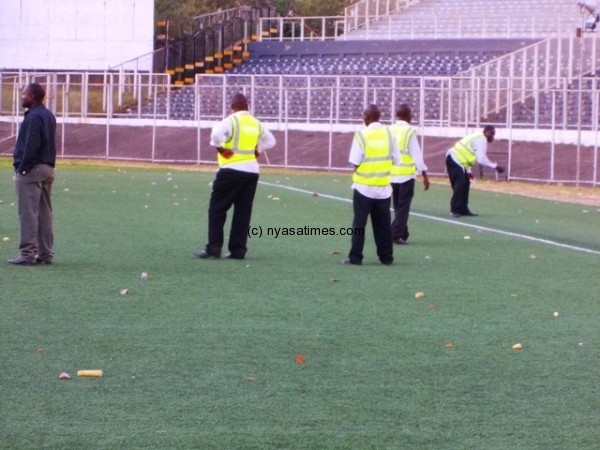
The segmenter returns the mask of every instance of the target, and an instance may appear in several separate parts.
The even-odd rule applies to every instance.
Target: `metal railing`
[[[195,75],[199,73],[223,72],[235,64],[240,64],[242,59],[246,57],[248,43],[259,39],[259,18],[263,17],[267,22],[275,10],[271,7],[258,7],[243,6],[194,17],[191,21],[188,32],[174,38],[168,34],[168,21],[162,21],[166,31],[156,37],[156,50],[113,66],[108,69],[127,72],[135,71],[163,72],[170,75],[172,83],[177,85],[192,84]]]
[[[337,39],[345,33],[344,16],[308,17],[292,17],[260,18],[257,33],[260,41],[321,41]]]
[[[229,97],[240,91],[248,96],[259,119],[282,124],[287,116],[289,123],[300,124],[331,123],[342,127],[360,123],[362,110],[367,103],[376,103],[381,107],[383,120],[393,121],[395,105],[401,102],[411,103],[416,121],[424,127],[477,127],[484,123],[491,123],[504,128],[570,131],[574,130],[593,131],[596,117],[600,109],[595,103],[595,94],[600,88],[600,78],[586,77],[575,79],[554,76],[551,83],[546,83],[535,74],[524,77],[508,77],[485,71],[480,77],[466,76],[444,77],[440,76],[286,75],[198,75],[194,86],[172,88],[165,74],[151,74],[111,72],[21,73],[3,73],[0,77],[0,89],[3,101],[0,107],[0,117],[14,117],[20,110],[20,92],[30,82],[39,82],[47,88],[46,103],[49,109],[74,120],[114,118],[162,120],[218,120],[227,114]],[[330,111],[327,107],[330,94],[335,108]],[[283,107],[286,94],[290,98],[289,109]],[[523,86],[527,86],[527,95],[523,95]]]
[[[523,102],[540,92],[562,86],[567,87],[575,81],[582,84],[586,76],[597,76],[596,71],[600,63],[600,46],[597,34],[587,33],[579,37],[564,34],[547,39],[499,57],[460,73],[455,82],[461,84],[467,83],[489,94],[483,99],[484,110],[475,112],[483,117],[506,108],[509,100],[506,95],[509,89],[515,101]]]
[[[120,71],[86,72],[0,72],[0,88],[3,100],[3,106],[0,110],[0,116],[6,115],[4,105],[4,99],[10,96],[10,100],[12,114],[20,109],[19,99],[21,90],[28,84],[34,82],[40,83],[46,87],[45,105],[54,112],[61,112],[62,116],[83,119],[96,117],[103,118],[114,116],[137,114],[156,92],[170,92],[169,77],[165,74],[118,70]]]
[[[345,33],[361,28],[369,29],[369,24],[382,18],[387,17],[403,9],[415,4],[420,3],[420,0],[362,0],[350,6],[345,8],[344,15],[344,23]]]
[[[281,157],[271,158],[274,166],[295,168],[346,169],[347,148],[334,136],[346,135],[362,127],[362,111],[368,103],[377,103],[382,111],[382,122],[389,125],[394,119],[394,106],[403,102],[410,103],[431,174],[443,174],[442,156],[429,148],[440,148],[439,139],[445,139],[441,151],[459,137],[486,124],[493,124],[498,128],[497,136],[505,145],[509,180],[522,180],[599,185],[598,161],[600,113],[600,79],[587,78],[584,85],[572,86],[567,78],[561,78],[554,87],[536,88],[532,78],[526,78],[536,92],[523,102],[519,100],[520,90],[511,87],[511,80],[500,78],[499,88],[482,80],[472,84],[449,77],[337,76],[228,76],[222,75],[198,76],[194,86],[172,89],[161,75],[152,75],[136,81],[133,76],[123,78],[119,73],[2,74],[0,85],[3,98],[7,98],[0,112],[0,132],[9,139],[15,135],[9,131],[21,118],[20,93],[26,83],[37,80],[47,87],[47,106],[58,116],[58,146],[61,157],[124,159],[139,161],[190,163],[214,163],[214,152],[209,145],[210,127],[228,113],[230,99],[237,92],[244,92],[250,100],[252,113],[279,134]],[[299,132],[323,136],[318,146],[327,158],[300,159],[295,151],[300,138],[292,134]],[[496,96],[507,97],[506,106],[496,113],[483,116],[487,108],[485,99]],[[190,112],[182,117],[176,97],[185,102]],[[530,150],[533,145],[540,149],[534,158]],[[0,142],[0,148],[5,149],[8,142]],[[530,166],[543,167],[537,173]],[[570,155],[565,169],[565,155]]]
[[[324,40],[409,39],[505,38],[510,39],[519,38],[534,39],[538,38],[542,39],[555,34],[564,34],[566,30],[575,30],[573,20],[559,16],[543,19],[534,16],[528,16],[504,14],[500,15],[489,14],[476,20],[466,18],[462,16],[441,16],[434,14],[427,17],[415,17],[363,15],[359,16],[289,17],[259,18],[257,34],[262,41],[285,41]],[[356,22],[364,25],[355,26]]]

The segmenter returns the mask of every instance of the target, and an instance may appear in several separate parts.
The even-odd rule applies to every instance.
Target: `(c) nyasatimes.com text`
[[[294,227],[265,227],[258,225],[260,226],[250,226],[248,229],[248,237],[253,238],[272,237],[277,238],[282,237],[329,236],[343,236],[364,235],[364,228],[340,227],[341,228],[329,227],[316,227],[312,226]]]

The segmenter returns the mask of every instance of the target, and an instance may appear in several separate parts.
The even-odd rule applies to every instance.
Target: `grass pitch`
[[[600,440],[597,376],[600,369],[599,292],[600,212],[593,207],[473,191],[471,204],[481,217],[447,221],[449,187],[435,185],[426,194],[418,187],[411,220],[411,245],[395,248],[396,263],[389,268],[378,264],[369,227],[363,267],[340,266],[350,246],[348,236],[253,236],[247,260],[199,260],[191,255],[206,242],[208,200],[213,173],[168,170],[60,165],[54,192],[56,247],[55,265],[42,267],[13,267],[3,262],[17,253],[18,227],[8,163],[0,172],[0,234],[10,240],[0,242],[0,402],[0,447],[10,449],[35,448],[187,448],[325,449],[360,448],[593,449]],[[348,174],[295,174],[263,173],[256,198],[252,225],[261,228],[350,227],[352,217]],[[102,379],[76,378],[77,369],[103,369]],[[57,379],[63,370],[73,375],[71,381]],[[304,189],[307,193],[286,190],[281,185]],[[522,351],[511,350],[514,343],[524,344]]]

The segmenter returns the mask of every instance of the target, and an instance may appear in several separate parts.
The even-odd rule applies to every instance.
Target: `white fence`
[[[429,17],[409,17],[405,18],[392,16],[383,17],[369,15],[357,16],[289,17],[259,18],[257,35],[261,41],[358,40],[414,39],[503,38],[509,39],[520,38],[532,39],[546,37],[552,34],[563,34],[567,31],[574,35],[576,30],[571,19],[558,16],[548,19],[539,19],[534,15],[527,17],[515,14],[495,14],[491,13],[473,23],[473,20],[460,15],[452,16],[433,14]],[[540,30],[542,22],[545,29]]]
[[[453,10],[437,10],[434,3],[428,8],[420,8],[418,13],[412,13],[414,6],[420,4],[421,0],[363,0],[346,8],[343,16],[301,17],[296,16],[263,18],[259,19],[256,35],[263,41],[346,40],[414,39],[513,38],[542,39],[555,34],[576,34],[577,29],[585,25],[580,22],[575,2],[572,8],[565,8],[571,13],[565,13],[541,10],[526,12],[519,10],[494,11],[480,5],[467,11]]]
[[[595,87],[596,70],[600,65],[600,44],[596,34],[586,34],[578,38],[572,35],[567,36],[563,34],[536,43],[477,66],[459,75],[464,79],[471,79],[470,83],[478,83],[478,89],[493,94],[485,99],[486,110],[476,112],[485,117],[490,113],[499,111],[507,106],[508,99],[501,93],[511,91],[514,99],[523,102],[532,97],[537,97],[539,92],[559,88],[566,89],[571,84],[583,85],[590,82],[589,75]]]
[[[362,28],[368,30],[371,23],[379,20],[385,17],[389,17],[393,14],[412,5],[419,3],[421,0],[361,0],[356,3],[346,8],[345,9],[344,17],[345,33]]]
[[[167,85],[164,75],[104,73],[36,74],[1,77],[0,85],[3,100],[0,110],[0,152],[10,155],[21,113],[20,92],[25,83],[36,80],[45,85],[48,91],[47,104],[57,115],[59,126],[58,146],[61,157],[120,159],[165,163],[214,163],[214,151],[209,144],[210,127],[228,113],[229,100],[234,93],[243,92],[250,98],[253,113],[275,131],[279,142],[278,149],[271,154],[269,164],[279,167],[342,170],[348,169],[347,156],[352,133],[360,128],[363,108],[370,103],[377,103],[383,112],[382,123],[392,123],[395,105],[404,102],[411,104],[427,162],[433,174],[444,174],[443,153],[457,138],[488,123],[496,125],[498,141],[492,149],[503,163],[508,165],[508,179],[599,185],[598,144],[600,101],[600,80],[585,77],[582,87],[570,83],[568,78],[556,79],[556,86],[537,89],[532,80],[527,79],[534,91],[523,102],[520,90],[511,86],[510,80],[496,77],[501,88],[485,82],[485,78],[472,78],[340,76],[199,76],[193,87],[173,88]],[[492,113],[486,101],[499,95],[507,100],[504,107]],[[188,108],[187,117],[179,108]]]

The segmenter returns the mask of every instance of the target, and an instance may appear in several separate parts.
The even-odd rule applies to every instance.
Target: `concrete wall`
[[[0,0],[0,69],[81,70],[103,70],[152,51],[154,39],[154,0]],[[142,71],[151,67],[140,67]]]

